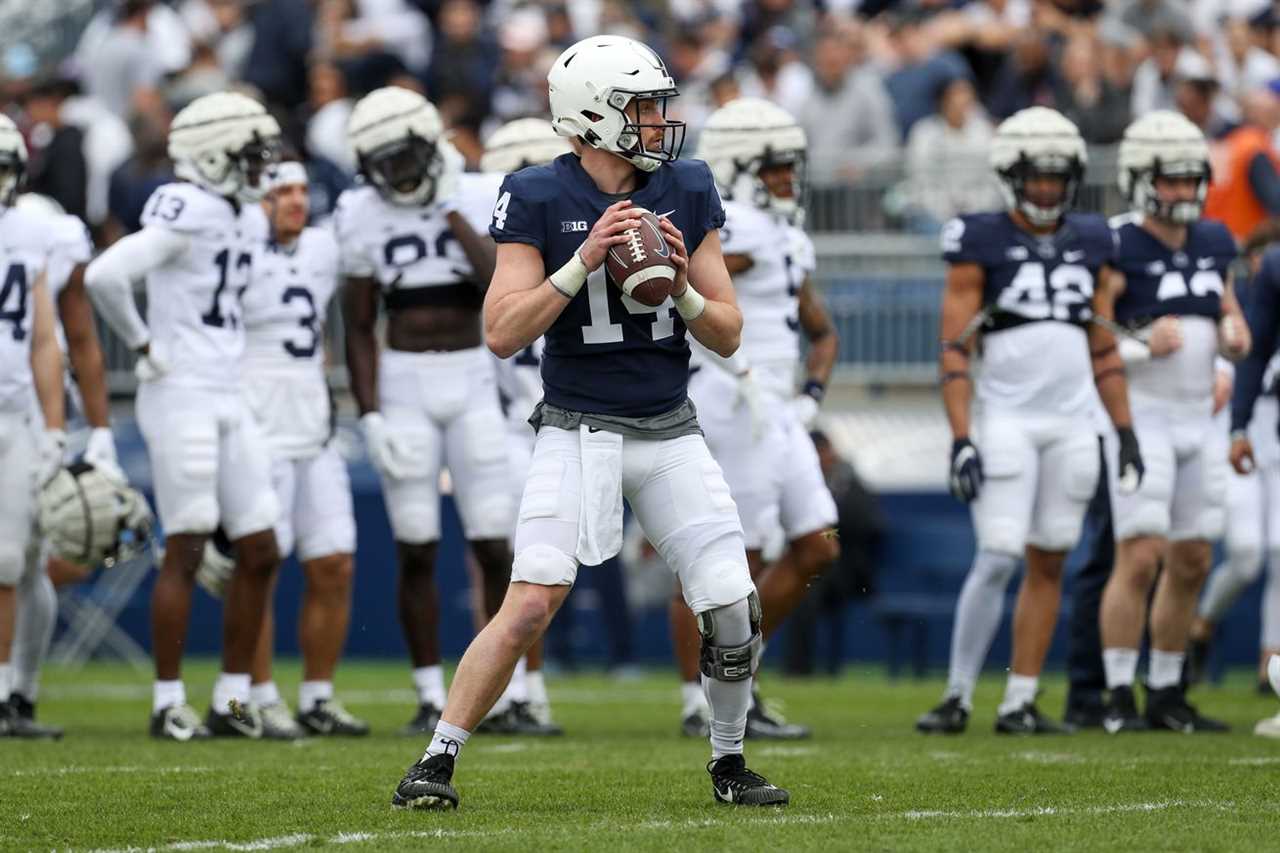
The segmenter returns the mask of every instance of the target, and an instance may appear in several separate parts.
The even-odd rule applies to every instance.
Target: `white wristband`
[[[1127,365],[1141,364],[1151,360],[1151,353],[1147,344],[1128,336],[1121,336],[1118,341],[1118,349],[1122,362]]]
[[[675,308],[683,320],[687,322],[698,318],[705,310],[706,302],[703,296],[695,290],[691,283],[687,283],[684,293],[677,297],[673,297]]]
[[[570,259],[559,269],[548,277],[549,283],[566,298],[571,299],[580,291],[588,276],[588,271],[576,249]]]

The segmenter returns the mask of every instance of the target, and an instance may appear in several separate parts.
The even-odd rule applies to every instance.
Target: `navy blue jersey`
[[[673,410],[687,399],[689,349],[685,326],[670,299],[655,309],[623,296],[620,289],[607,279],[606,265],[601,265],[546,332],[541,372],[546,402],[579,413],[645,417]],[[548,275],[566,263],[606,208],[621,199],[601,192],[573,154],[563,155],[548,165],[526,168],[507,177],[501,186],[489,231],[497,243],[526,243],[539,249]],[[691,257],[707,233],[724,225],[724,213],[708,166],[700,161],[673,161],[650,173],[639,173],[642,186],[628,197],[634,205],[668,217],[682,234]]]
[[[1115,305],[1116,322],[1135,328],[1147,325],[1158,317],[1167,315],[1202,316],[1217,319],[1221,314],[1221,303],[1229,268],[1237,253],[1235,242],[1226,227],[1220,222],[1201,220],[1188,226],[1186,243],[1175,251],[1139,225],[1137,217],[1126,215],[1113,220],[1118,246],[1116,266],[1124,275],[1125,286]]]
[[[1280,344],[1280,247],[1272,247],[1266,251],[1259,270],[1240,297],[1252,338],[1252,348],[1249,355],[1237,364],[1232,403],[1231,430],[1243,430],[1249,426],[1256,400],[1264,392],[1263,380],[1267,365]]]
[[[992,312],[985,331],[995,332],[1032,322],[1053,320],[1082,326],[1089,321],[1095,280],[1101,267],[1112,262],[1114,255],[1114,239],[1102,215],[1070,212],[1055,233],[1038,237],[1017,226],[1007,211],[965,215],[948,222],[941,231],[943,258],[949,263],[977,263],[984,271],[983,306]]]

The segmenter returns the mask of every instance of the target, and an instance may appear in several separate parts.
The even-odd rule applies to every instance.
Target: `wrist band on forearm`
[[[559,269],[548,277],[548,282],[559,292],[568,299],[572,299],[582,287],[588,277],[588,270],[575,249],[570,259]]]
[[[821,403],[825,395],[825,384],[815,379],[810,379],[804,383],[801,392],[803,394],[809,396],[817,402]]]
[[[695,290],[691,283],[687,283],[684,293],[677,297],[673,297],[675,308],[685,322],[697,319],[705,310],[706,302],[703,296]]]

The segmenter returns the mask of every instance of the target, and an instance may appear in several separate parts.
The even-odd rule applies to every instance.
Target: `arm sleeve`
[[[498,243],[523,243],[533,246],[541,252],[545,252],[547,218],[543,210],[544,204],[531,196],[527,188],[513,175],[509,175],[502,183],[493,209],[489,227],[489,235]]]
[[[1254,405],[1262,389],[1262,381],[1266,366],[1276,348],[1278,327],[1280,327],[1280,268],[1280,256],[1269,251],[1249,290],[1249,298],[1243,310],[1253,338],[1253,345],[1249,356],[1237,364],[1231,409],[1231,427],[1233,431],[1247,428],[1252,416]]]
[[[149,342],[149,331],[138,312],[133,293],[133,283],[177,256],[187,248],[188,238],[182,234],[158,228],[148,227],[117,242],[90,264],[85,272],[85,283],[95,305],[106,321],[132,350]]]
[[[1264,152],[1259,152],[1251,159],[1248,171],[1248,177],[1251,188],[1258,199],[1272,216],[1280,215],[1280,178],[1270,158]]]

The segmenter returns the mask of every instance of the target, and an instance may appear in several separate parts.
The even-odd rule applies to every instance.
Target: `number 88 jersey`
[[[1006,212],[967,215],[947,222],[942,231],[943,258],[950,264],[974,263],[984,272],[983,306],[991,316],[984,327],[982,368],[975,385],[978,399],[997,408],[1023,409],[1048,414],[1076,415],[1089,410],[1095,396],[1085,327],[1092,313],[1091,304],[1096,280],[1101,268],[1114,262],[1115,239],[1102,215],[1070,212],[1055,233],[1038,237],[1018,227]]]

